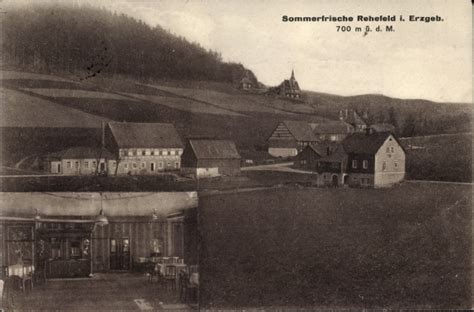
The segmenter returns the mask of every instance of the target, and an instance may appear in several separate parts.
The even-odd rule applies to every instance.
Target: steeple
[[[292,68],[291,78],[289,79],[294,80],[295,80],[294,74],[294,70]]]

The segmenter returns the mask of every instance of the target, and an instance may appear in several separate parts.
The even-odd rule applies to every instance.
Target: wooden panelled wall
[[[118,240],[128,238],[130,243],[130,263],[133,268],[133,262],[137,262],[140,257],[150,257],[152,251],[152,247],[151,243],[153,239],[160,239],[162,242],[162,256],[176,256],[183,257],[184,252],[183,249],[183,224],[182,220],[164,221],[152,221],[148,217],[147,220],[135,220],[131,221],[119,220],[109,220],[110,224],[103,226],[96,226],[92,236],[92,263],[94,272],[106,271],[110,269],[110,240],[114,238]]]

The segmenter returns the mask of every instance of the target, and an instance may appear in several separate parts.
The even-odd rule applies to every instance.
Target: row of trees
[[[3,37],[2,44],[4,64],[32,68],[45,72],[67,71],[73,73],[81,73],[84,78],[102,73],[123,74],[142,78],[146,77],[234,82],[240,80],[245,74],[246,69],[240,64],[222,62],[222,56],[217,52],[205,49],[196,43],[192,43],[183,38],[174,35],[159,26],[153,27],[133,18],[90,6],[64,5],[55,6],[31,5],[30,6],[8,11],[3,18]],[[257,78],[250,72],[250,77],[256,84]]]

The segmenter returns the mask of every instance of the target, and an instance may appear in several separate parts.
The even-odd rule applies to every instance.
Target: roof
[[[347,134],[352,132],[353,131],[353,127],[345,121],[338,120],[336,121],[328,121],[321,123],[317,124],[313,124],[313,132],[316,134]]]
[[[322,142],[312,143],[307,146],[319,155],[322,156],[323,156],[327,155],[328,147],[332,153],[333,152],[338,148],[340,144],[336,142],[330,141],[324,141]]]
[[[376,154],[377,152],[386,140],[391,134],[389,133],[384,132],[380,133],[374,133],[370,134],[362,133],[356,133],[349,136],[341,142],[344,148],[347,153],[370,154]]]
[[[106,158],[108,159],[115,158],[112,153],[105,149],[94,147],[80,147],[71,147],[58,152],[52,153],[47,156],[51,158],[64,159],[93,159]]]
[[[119,148],[182,148],[183,144],[173,124],[161,123],[139,123],[117,122],[110,122],[108,125],[116,141]]]
[[[292,90],[298,92],[300,91],[300,89],[297,81],[295,80],[289,80],[287,79],[283,81],[279,86],[281,89],[281,87],[285,87],[287,89]]]
[[[309,123],[304,121],[300,121],[286,120],[288,121],[283,121],[283,122],[290,132],[294,137],[297,141],[316,141],[318,140],[316,136],[315,136]]]
[[[241,157],[233,141],[225,140],[193,139],[189,140],[189,141],[192,149],[197,159],[240,159]]]
[[[318,160],[318,161],[323,162],[344,162],[347,158],[347,154],[344,149],[342,145],[338,144],[337,148],[334,151],[334,152],[329,155],[323,157]]]
[[[374,124],[369,127],[374,130],[376,132],[394,132],[396,129],[394,125],[387,123],[380,123],[378,124]]]
[[[360,126],[358,125],[365,126],[366,124],[366,123],[355,110],[349,110],[347,116],[347,118],[345,118],[345,121],[350,124],[356,126]]]

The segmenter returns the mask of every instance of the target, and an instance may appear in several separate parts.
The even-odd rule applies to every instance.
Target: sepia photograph
[[[466,0],[354,0],[241,0],[0,0],[0,311],[270,311],[469,310],[474,309],[472,178],[472,82],[473,4]]]

